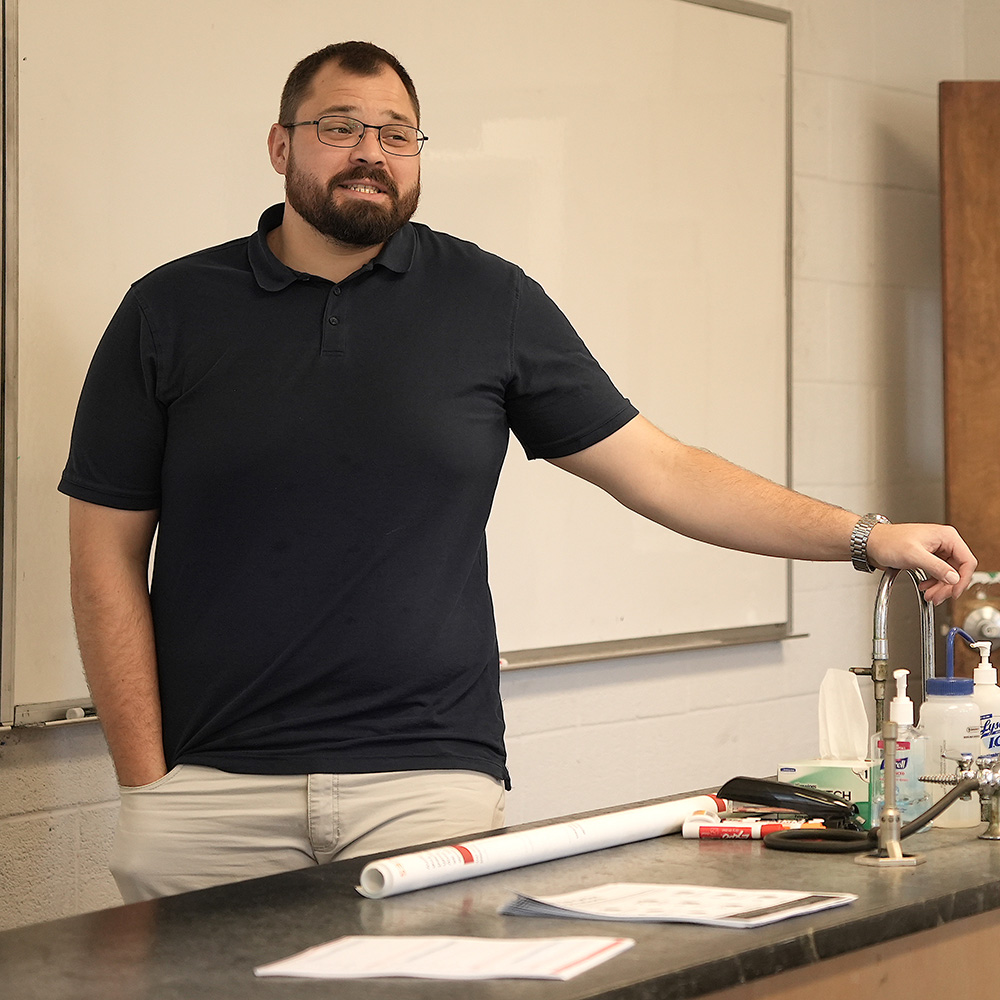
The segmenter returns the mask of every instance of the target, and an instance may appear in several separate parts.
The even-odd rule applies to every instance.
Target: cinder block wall
[[[998,36],[1000,15],[987,0],[787,0],[773,4],[793,11],[795,142],[794,367],[794,486],[857,510],[884,510],[897,518],[938,519],[943,508],[941,424],[936,102],[937,80],[1000,74],[997,54],[984,41]],[[766,773],[782,758],[816,753],[816,692],[825,669],[868,662],[874,583],[844,566],[800,565],[794,573],[795,626],[809,637],[775,644],[511,672],[503,678],[514,786],[507,817],[518,822],[719,783],[735,773]],[[119,901],[105,867],[117,805],[113,774],[96,724],[0,734],[0,875],[5,889],[0,928],[77,913]]]
[[[97,723],[88,722],[46,729],[32,728],[0,733],[0,882],[3,886],[3,901],[0,907],[0,929],[115,905],[122,901],[106,868],[117,811],[117,786],[103,737]]]

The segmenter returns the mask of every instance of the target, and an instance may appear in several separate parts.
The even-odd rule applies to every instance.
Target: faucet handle
[[[850,672],[859,676],[873,676],[873,667],[870,665],[866,667],[854,666],[849,668]]]
[[[951,754],[942,752],[941,757],[944,760],[948,760],[956,763],[960,766],[957,769],[958,772],[974,772],[976,769],[973,763],[976,759],[975,755],[968,752],[964,752],[957,754]]]
[[[941,753],[942,759],[951,761],[959,765],[954,772],[943,772],[936,775],[919,775],[919,781],[949,785],[956,785],[966,778],[975,778],[988,785],[1000,785],[1000,756],[993,754],[975,757],[970,753],[963,753],[956,755]]]

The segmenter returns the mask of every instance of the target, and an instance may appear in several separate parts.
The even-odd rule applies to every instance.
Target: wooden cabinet
[[[940,103],[946,506],[946,515],[976,551],[982,571],[1000,573],[1000,81],[941,82]],[[961,625],[972,610],[987,603],[1000,608],[1000,582],[973,586],[951,609],[951,624]]]

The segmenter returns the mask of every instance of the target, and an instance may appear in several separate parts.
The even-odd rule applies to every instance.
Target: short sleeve
[[[116,312],[95,353],[83,387],[73,427],[69,458],[58,488],[68,496],[99,505],[128,510],[154,509],[160,507],[160,482],[166,430],[166,409],[156,396],[157,362],[153,336],[134,291],[129,292]]]
[[[512,334],[512,377],[508,385],[505,403],[510,425],[529,458],[558,458],[573,454],[601,441],[634,418],[639,412],[618,390],[590,352],[568,320],[537,282],[522,275]]]

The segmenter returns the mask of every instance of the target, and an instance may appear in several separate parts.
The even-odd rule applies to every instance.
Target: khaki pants
[[[243,775],[195,765],[178,765],[162,778],[145,786],[122,788],[118,828],[109,866],[126,903],[302,868],[371,853],[400,850],[434,840],[458,838],[503,826],[505,793],[502,784],[490,776],[472,771],[430,770],[363,774]]]

